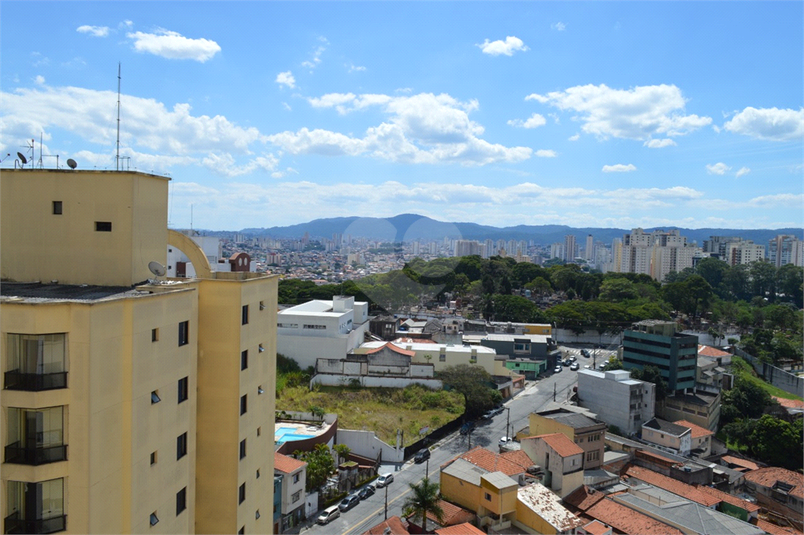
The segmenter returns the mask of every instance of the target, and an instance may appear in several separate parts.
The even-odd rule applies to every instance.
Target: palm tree
[[[430,482],[429,478],[424,478],[419,485],[412,483],[409,485],[412,493],[406,500],[403,505],[403,509],[407,515],[413,515],[414,520],[420,516],[422,520],[422,531],[426,533],[427,512],[432,513],[440,522],[443,518],[443,509],[439,506],[440,496],[439,487],[438,483]]]

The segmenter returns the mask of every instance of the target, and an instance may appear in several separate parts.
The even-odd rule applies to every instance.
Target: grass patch
[[[751,364],[742,358],[737,356],[732,356],[731,370],[736,376],[755,384],[773,396],[779,397],[785,399],[800,400],[803,398],[787,392],[766,382],[757,376]]]
[[[380,388],[324,387],[311,390],[304,386],[284,387],[276,400],[276,409],[288,411],[307,411],[312,406],[322,407],[327,413],[338,413],[339,428],[374,431],[381,440],[395,445],[397,429],[402,429],[404,446],[419,440],[419,430],[424,427],[436,428],[459,417],[464,411],[463,396],[455,392],[433,391],[419,385],[412,385],[402,389]],[[277,376],[277,385],[281,379]]]

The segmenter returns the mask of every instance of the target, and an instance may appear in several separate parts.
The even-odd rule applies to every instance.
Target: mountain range
[[[445,238],[475,240],[533,240],[536,244],[546,245],[559,242],[563,243],[566,235],[574,235],[579,244],[585,244],[586,236],[591,234],[595,240],[608,244],[614,239],[630,233],[632,229],[602,228],[575,228],[564,225],[520,225],[503,228],[467,222],[444,222],[416,214],[402,214],[389,218],[357,217],[359,216],[316,219],[306,223],[280,227],[242,229],[239,233],[255,237],[268,237],[290,239],[300,239],[306,234],[312,239],[321,238],[332,239],[334,234],[388,242],[441,240]],[[758,244],[766,245],[770,239],[780,234],[792,234],[803,240],[804,229],[798,228],[768,229],[724,229],[712,228],[690,229],[679,227],[655,227],[642,229],[646,232],[657,230],[679,230],[689,243],[696,242],[699,246],[711,236],[734,236],[753,241]],[[224,236],[233,234],[231,232],[208,231],[203,234]]]

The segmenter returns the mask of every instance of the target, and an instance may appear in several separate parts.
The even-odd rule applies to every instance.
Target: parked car
[[[384,473],[379,476],[376,481],[376,487],[381,488],[386,486],[393,482],[394,478],[392,473]]]
[[[560,373],[562,370],[562,366],[556,366],[554,369],[554,373]]]
[[[466,435],[470,433],[474,428],[476,424],[472,421],[468,421],[470,422],[465,422],[461,427],[459,433],[462,435]]]
[[[356,494],[351,494],[353,495],[346,496],[341,502],[338,507],[341,512],[346,512],[357,505],[360,501],[360,497]]]
[[[504,406],[500,405],[501,406],[498,406],[493,409],[494,415],[501,414],[506,409]]]
[[[505,436],[504,436],[499,439],[499,446],[504,446],[513,440],[512,438]]]
[[[576,362],[577,359],[578,358],[573,355],[569,357],[569,360],[572,362]]]
[[[481,416],[481,419],[486,420],[492,419],[495,414],[496,414],[494,410],[495,409],[491,409],[487,411]]]
[[[358,495],[362,501],[369,497],[375,494],[376,490],[373,484],[368,484],[360,489]]]
[[[414,458],[414,462],[417,464],[421,463],[430,458],[430,452],[429,448],[425,448],[420,450],[415,454]]]
[[[568,358],[564,360],[562,364],[564,365],[562,366],[570,366],[572,363],[572,361]]]
[[[572,363],[571,367],[570,365],[570,370],[572,371],[576,371],[580,368],[579,367],[578,363]]]
[[[325,525],[331,521],[339,517],[340,513],[339,506],[335,505],[324,510],[318,517],[316,521],[318,524]]]
[[[590,356],[589,352],[585,349],[582,349],[581,351],[581,355],[588,358]]]

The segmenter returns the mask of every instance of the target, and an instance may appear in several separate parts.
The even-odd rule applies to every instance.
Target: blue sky
[[[177,2],[3,2],[0,6],[0,154],[17,153],[28,140],[44,138],[44,153],[77,160],[80,168],[114,169],[118,61],[122,64],[121,153],[134,169],[171,175],[169,225],[189,227],[192,206],[194,228],[224,230],[294,224],[322,217],[420,214],[444,221],[468,221],[491,225],[564,224],[574,227],[778,228],[804,225],[804,2]],[[10,157],[0,167],[14,166]]]

